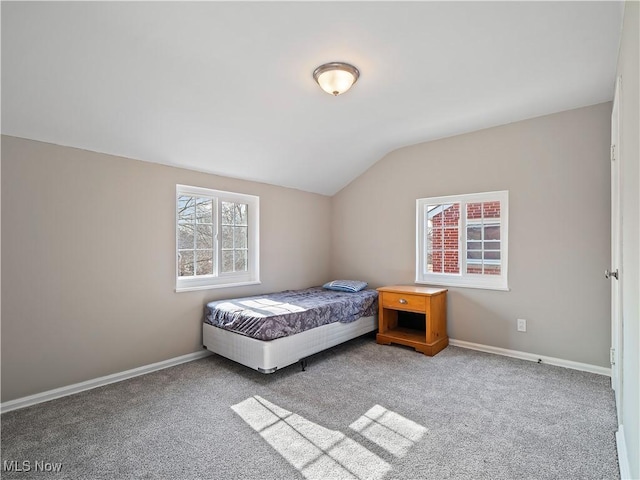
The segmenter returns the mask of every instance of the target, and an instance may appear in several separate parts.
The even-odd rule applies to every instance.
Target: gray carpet
[[[215,356],[2,415],[2,461],[30,462],[30,472],[2,472],[2,478],[129,479],[303,479],[329,478],[392,479],[619,479],[614,433],[616,429],[614,399],[607,377],[450,347],[431,358],[400,346],[379,346],[369,335],[311,357],[306,373],[294,365],[268,376]],[[63,463],[60,473],[35,472],[36,462]]]

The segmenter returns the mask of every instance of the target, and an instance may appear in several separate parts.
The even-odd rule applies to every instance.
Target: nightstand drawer
[[[383,292],[381,301],[384,308],[389,308],[401,310],[406,310],[422,312],[426,311],[426,300],[424,296],[390,292]]]

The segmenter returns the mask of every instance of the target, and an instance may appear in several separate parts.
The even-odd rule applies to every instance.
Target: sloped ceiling
[[[17,136],[332,195],[393,149],[411,144],[611,100],[623,9],[620,2],[343,2],[68,2],[2,2],[2,133]],[[346,61],[359,67],[362,76],[352,90],[336,98],[322,92],[312,79],[313,68],[330,61]]]

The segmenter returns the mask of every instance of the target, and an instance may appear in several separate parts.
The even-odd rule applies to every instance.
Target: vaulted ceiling
[[[390,151],[402,146],[611,100],[623,10],[621,2],[64,2],[2,2],[2,133],[330,195],[334,194]],[[361,69],[360,81],[346,94],[335,98],[323,92],[311,77],[316,66],[331,61],[347,61]]]

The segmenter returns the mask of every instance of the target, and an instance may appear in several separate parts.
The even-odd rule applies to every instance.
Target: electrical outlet
[[[522,332],[526,332],[526,319],[517,319],[517,331]]]

